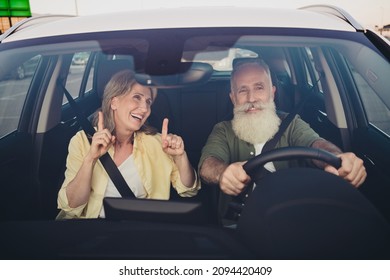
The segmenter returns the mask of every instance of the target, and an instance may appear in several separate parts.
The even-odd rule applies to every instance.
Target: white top
[[[263,148],[265,144],[266,143],[259,143],[261,144],[256,144],[254,145],[255,149],[255,154],[256,156],[260,154],[261,154]],[[275,172],[276,170],[274,165],[273,162],[269,162],[264,165],[264,168],[271,172]]]
[[[266,143],[259,143],[261,144],[256,144],[254,145],[255,149],[255,154],[256,156],[260,154],[261,154],[263,148],[265,144]],[[264,167],[265,169],[271,172],[275,172],[276,170],[274,165],[273,162],[269,162],[264,165]],[[253,183],[253,190],[256,186],[256,183]]]
[[[145,198],[147,194],[142,183],[134,162],[133,154],[132,153],[118,168],[122,175],[132,191],[137,198]],[[121,197],[121,195],[110,178],[109,178],[104,197]],[[102,208],[99,217],[101,218],[105,218],[104,206]]]

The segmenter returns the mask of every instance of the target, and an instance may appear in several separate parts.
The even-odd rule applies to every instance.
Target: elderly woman
[[[109,153],[131,189],[137,198],[156,199],[169,199],[171,183],[180,196],[186,197],[195,196],[200,187],[200,183],[195,172],[188,159],[184,147],[184,142],[180,136],[168,134],[168,119],[164,120],[161,135],[145,123],[151,112],[151,106],[156,95],[153,89],[137,83],[133,71],[125,70],[114,75],[107,85],[104,92],[101,110],[95,119],[96,132],[93,136],[91,144],[83,131],[78,132],[70,141],[65,178],[58,195],[58,207],[61,211],[57,218],[91,218],[104,217],[104,211],[102,204],[104,197],[117,197],[121,196],[101,164],[98,160],[104,153]]]

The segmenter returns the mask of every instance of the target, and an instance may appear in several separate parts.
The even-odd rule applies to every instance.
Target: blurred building
[[[381,30],[381,34],[386,37],[389,38],[390,38],[390,24],[383,26],[383,28]]]
[[[3,33],[18,22],[28,17],[31,17],[31,13],[29,0],[0,0],[0,34]]]

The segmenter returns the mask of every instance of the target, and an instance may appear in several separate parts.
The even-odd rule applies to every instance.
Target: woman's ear
[[[111,104],[110,106],[112,110],[117,110],[118,99],[117,97],[113,97],[111,100]]]

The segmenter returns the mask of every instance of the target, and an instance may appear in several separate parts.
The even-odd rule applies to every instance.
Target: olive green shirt
[[[205,145],[202,150],[202,154],[199,163],[199,170],[205,158],[214,157],[228,164],[239,162],[246,161],[256,156],[254,145],[239,139],[233,131],[231,121],[224,121],[215,125]],[[315,140],[322,139],[306,122],[304,122],[297,114],[291,122],[277,143],[275,148],[291,146],[299,146],[310,147]],[[294,167],[302,165],[302,161],[293,160],[289,161],[275,161],[274,164],[276,170],[290,167]],[[223,217],[228,203],[231,199],[229,196],[221,192],[222,196],[220,199],[219,211],[221,216]],[[282,118],[286,116],[278,115]]]

